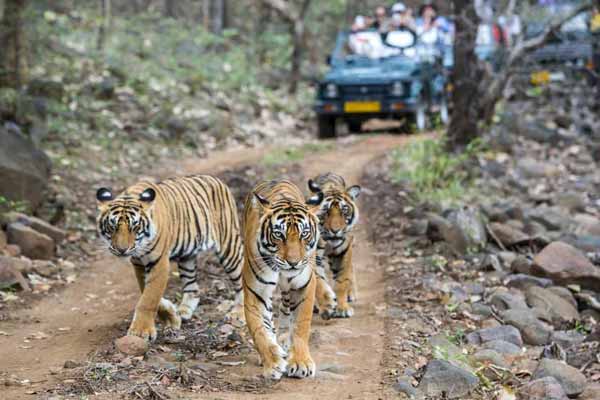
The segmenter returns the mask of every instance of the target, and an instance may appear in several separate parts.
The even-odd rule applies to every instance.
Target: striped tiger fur
[[[197,281],[196,256],[200,251],[215,250],[220,261],[233,284],[236,294],[234,311],[242,315],[243,301],[241,278],[243,252],[238,216],[233,196],[227,186],[220,180],[209,176],[197,175],[167,179],[159,183],[139,182],[115,197],[109,189],[102,188],[97,191],[99,212],[97,224],[99,234],[114,255],[122,257],[130,257],[142,295],[137,305],[128,334],[152,340],[156,338],[155,317],[157,313],[170,327],[179,328],[182,319],[190,319],[199,302]],[[173,304],[163,298],[169,275],[170,261],[177,262],[183,286],[183,295],[177,310]]]
[[[319,237],[318,220],[314,211],[318,207],[319,197],[310,204],[305,204],[304,198],[297,186],[286,180],[262,182],[247,197],[244,214],[244,231],[245,235],[243,277],[246,322],[261,358],[264,376],[273,379],[280,379],[284,373],[291,377],[303,378],[315,375],[315,364],[311,356],[308,343],[309,339],[316,284],[315,271],[316,249]],[[282,296],[280,307],[279,343],[273,321],[273,293],[278,285]]]
[[[319,281],[317,292],[317,299],[322,317],[326,319],[331,317],[346,318],[353,315],[353,309],[348,302],[355,300],[356,294],[355,287],[356,283],[352,261],[352,246],[354,238],[351,232],[359,218],[359,211],[355,202],[361,191],[360,186],[356,185],[347,188],[344,178],[338,175],[330,172],[318,176],[308,181],[308,186],[312,193],[323,193],[323,200],[317,213],[320,221],[320,231],[321,235],[317,251],[317,274]],[[333,274],[335,285],[333,291],[327,281],[325,268],[327,262]],[[331,296],[334,296],[335,309],[331,307]]]

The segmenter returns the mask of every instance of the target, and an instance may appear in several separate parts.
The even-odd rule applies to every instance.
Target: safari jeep
[[[318,121],[318,135],[322,138],[334,137],[336,133],[336,120],[347,123],[350,132],[360,131],[363,122],[373,118],[394,119],[406,118],[413,121],[419,130],[425,129],[428,122],[428,114],[435,112],[439,114],[441,121],[446,123],[448,119],[448,109],[446,97],[446,77],[441,59],[430,52],[427,47],[419,44],[415,35],[410,30],[388,32],[384,43],[379,33],[375,31],[362,31],[358,33],[364,41],[360,52],[350,50],[354,33],[342,32],[338,34],[335,47],[329,59],[330,69],[319,83],[314,107]]]

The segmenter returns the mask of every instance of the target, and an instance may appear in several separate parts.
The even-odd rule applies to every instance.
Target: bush
[[[482,148],[481,140],[476,140],[469,144],[462,154],[454,154],[446,152],[446,143],[445,138],[439,139],[428,139],[419,141],[393,151],[392,155],[393,163],[390,173],[391,179],[395,182],[401,182],[408,183],[414,191],[418,201],[431,201],[437,203],[451,203],[460,198],[468,188],[470,184],[469,175],[465,167],[467,162],[473,158]]]

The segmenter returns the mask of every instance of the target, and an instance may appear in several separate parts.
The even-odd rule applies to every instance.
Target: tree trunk
[[[223,30],[224,26],[225,8],[225,3],[224,5],[225,0],[213,0],[212,27],[211,31],[215,34],[221,34]]]
[[[99,28],[97,42],[97,50],[101,52],[104,48],[104,45],[106,40],[106,36],[107,36],[110,29],[111,11],[111,0],[101,0],[101,10],[102,20]]]
[[[172,18],[176,18],[176,7],[175,5],[176,1],[174,0],[165,0],[164,3],[164,15],[167,17]]]
[[[27,40],[24,29],[24,12],[28,4],[28,0],[5,0],[3,18],[0,27],[0,87],[9,87],[18,88],[27,83],[29,73],[27,55]]]
[[[479,136],[479,128],[480,110],[478,102],[479,98],[479,84],[483,76],[483,71],[474,52],[475,41],[478,23],[478,18],[475,12],[472,0],[453,0],[453,5],[456,18],[455,24],[456,28],[454,47],[454,66],[451,79],[453,87],[452,98],[453,107],[450,124],[447,135],[448,139],[448,146],[452,149],[457,149],[463,147]]]
[[[210,31],[211,25],[211,5],[212,1],[210,0],[203,0],[202,3],[202,15],[203,19],[202,23],[206,31]]]
[[[302,56],[304,45],[303,38],[304,40],[304,21],[299,19],[295,21],[291,28],[291,33],[293,40],[293,48],[291,58],[291,64],[289,93],[293,94],[297,92],[298,84],[301,78],[301,70]]]

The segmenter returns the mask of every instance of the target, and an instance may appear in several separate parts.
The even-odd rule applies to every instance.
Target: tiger
[[[276,180],[259,183],[247,197],[244,212],[244,263],[242,272],[245,303],[244,308],[246,322],[263,366],[263,376],[270,379],[279,380],[284,373],[291,377],[302,378],[315,376],[316,366],[310,354],[309,341],[316,286],[316,249],[319,238],[318,219],[315,212],[322,197],[320,193],[305,202],[304,197],[297,186],[286,180]],[[273,293],[279,285],[282,300],[279,309],[279,343],[273,320]]]
[[[308,187],[312,193],[320,193],[324,196],[317,214],[319,218],[321,236],[317,248],[317,255],[318,297],[319,308],[324,319],[335,318],[347,318],[352,316],[354,311],[349,302],[356,299],[356,283],[352,261],[352,247],[355,237],[350,233],[359,219],[359,211],[356,202],[361,192],[361,187],[357,185],[347,187],[344,178],[334,173],[328,172],[308,180]],[[335,285],[333,291],[327,281],[325,267],[327,260],[333,275]],[[331,297],[334,297],[334,310],[331,306]]]
[[[197,282],[196,256],[203,251],[214,250],[232,283],[235,290],[235,300],[232,315],[239,315],[243,319],[243,296],[241,280],[243,257],[243,249],[238,215],[234,199],[228,187],[217,178],[203,175],[170,178],[158,183],[142,181],[131,186],[115,197],[109,188],[98,188],[96,195],[99,211],[97,219],[98,232],[111,253],[119,257],[129,257],[134,269],[141,295],[136,307],[132,321],[127,334],[141,337],[147,340],[154,340],[157,335],[155,320],[156,314],[169,328],[180,329],[182,319],[190,320],[199,302],[199,288]],[[171,302],[163,297],[167,285],[170,261],[177,263],[182,286],[182,298],[177,310]]]

